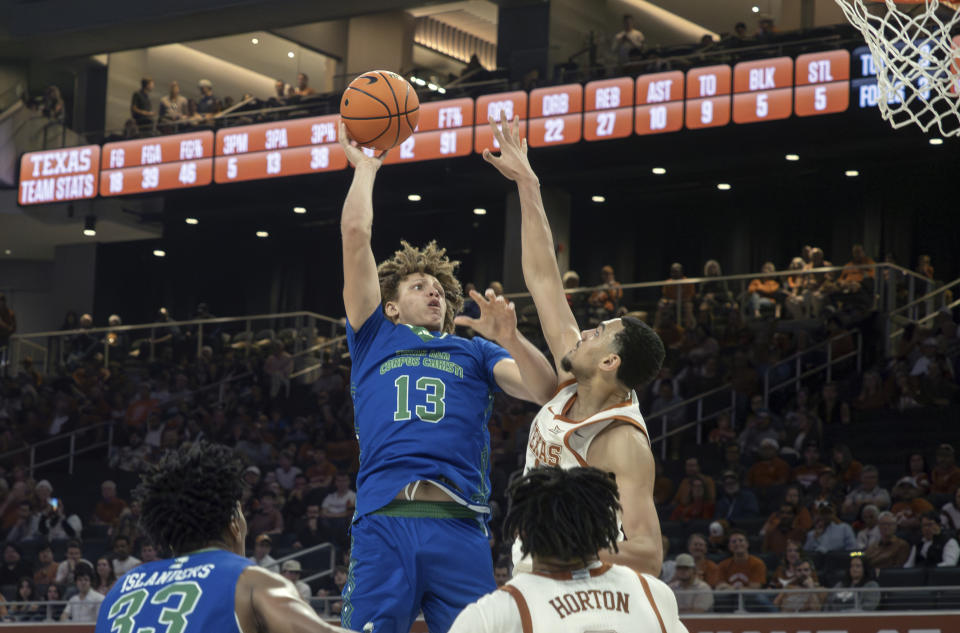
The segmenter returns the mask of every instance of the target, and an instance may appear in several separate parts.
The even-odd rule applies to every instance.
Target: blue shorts
[[[368,622],[374,622],[374,633],[409,633],[412,624],[422,609],[430,633],[446,633],[462,609],[496,588],[488,539],[477,519],[457,518],[415,518],[372,513],[357,519],[352,526],[352,546],[348,578],[342,594],[341,623],[346,628],[361,631]]]

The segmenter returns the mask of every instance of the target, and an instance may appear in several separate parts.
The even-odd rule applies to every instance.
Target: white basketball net
[[[894,0],[836,0],[852,24],[860,30],[872,54],[877,73],[879,109],[883,118],[896,129],[913,123],[926,131],[935,125],[943,136],[960,135],[960,92],[958,85],[960,62],[951,32],[960,20],[960,14],[953,3],[931,0],[898,6]]]

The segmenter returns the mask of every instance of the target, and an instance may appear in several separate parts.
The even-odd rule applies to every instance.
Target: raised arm
[[[560,368],[560,361],[580,340],[580,330],[567,302],[555,255],[553,238],[543,205],[539,180],[528,162],[526,141],[520,139],[519,119],[515,118],[512,123],[499,126],[490,118],[490,125],[494,135],[500,145],[501,153],[499,157],[493,156],[489,150],[484,150],[483,157],[507,178],[517,183],[521,209],[522,266],[525,282],[535,303],[545,338],[556,363],[560,381],[565,381],[572,376]]]
[[[354,331],[358,330],[380,304],[381,298],[376,263],[371,246],[373,213],[372,194],[376,172],[382,164],[382,155],[378,158],[368,156],[359,148],[350,143],[344,123],[339,122],[339,141],[349,161],[355,167],[353,180],[344,203],[341,218],[341,227],[344,269],[344,285],[343,296],[347,318]]]

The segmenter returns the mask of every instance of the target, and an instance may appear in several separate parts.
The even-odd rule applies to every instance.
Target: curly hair
[[[503,527],[505,538],[522,538],[521,549],[524,555],[530,554],[538,557],[554,557],[564,560],[588,559],[596,556],[598,551],[608,549],[617,550],[617,541],[620,533],[618,513],[621,508],[618,489],[613,475],[594,468],[579,468],[538,467],[514,481],[509,490],[510,503]]]
[[[181,447],[163,458],[157,466],[141,477],[142,481],[135,494],[142,504],[141,523],[150,539],[160,547],[169,548],[177,555],[205,547],[221,540],[237,508],[237,502],[241,497],[243,463],[230,447],[201,440]]]
[[[400,283],[408,276],[415,273],[425,273],[433,276],[439,281],[445,293],[446,311],[443,324],[443,331],[449,333],[454,332],[454,318],[460,311],[464,302],[462,288],[454,273],[460,262],[450,260],[446,255],[446,249],[439,247],[434,240],[421,249],[417,249],[405,241],[401,241],[402,248],[394,253],[393,257],[379,264],[378,271],[382,302],[395,301],[398,297]]]

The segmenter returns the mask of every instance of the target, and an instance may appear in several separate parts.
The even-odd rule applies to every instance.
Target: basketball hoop
[[[897,129],[914,123],[926,132],[935,126],[942,136],[960,136],[960,90],[957,83],[960,78],[959,37],[954,40],[954,30],[960,28],[960,14],[957,3],[937,0],[836,0],[851,23],[860,30],[871,52],[876,70],[878,93],[878,107],[883,118]]]

